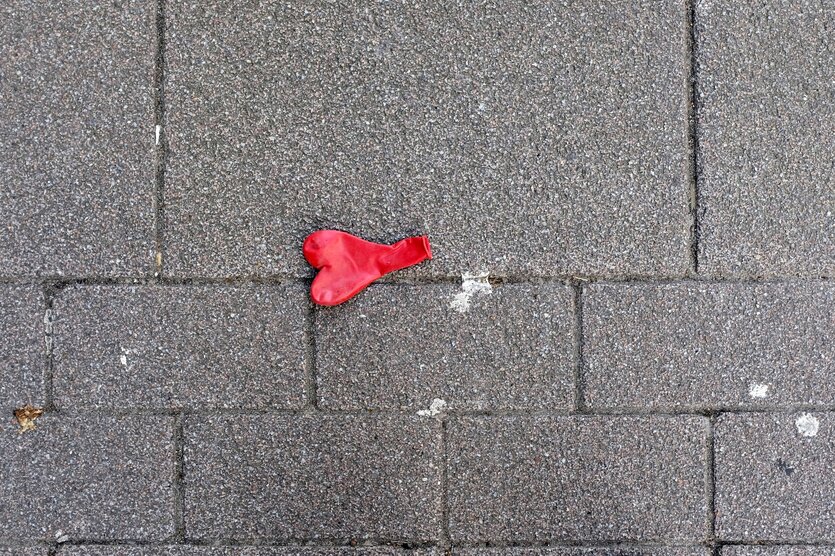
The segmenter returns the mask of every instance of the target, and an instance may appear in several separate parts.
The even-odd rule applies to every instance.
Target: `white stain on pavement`
[[[130,355],[133,350],[128,349],[124,348],[120,348],[122,352],[122,354],[120,357],[120,361],[122,365],[126,368],[128,368],[128,360],[127,356]]]
[[[416,413],[420,416],[430,417],[435,416],[443,412],[447,405],[444,400],[435,398],[431,403],[429,409],[419,411]]]
[[[818,419],[810,414],[804,413],[797,418],[795,422],[798,433],[806,437],[815,437],[818,432],[820,424]]]
[[[749,396],[752,398],[764,398],[768,395],[769,385],[767,384],[761,384],[755,383],[750,385],[749,390]]]
[[[455,295],[449,306],[456,311],[463,313],[469,311],[471,299],[476,295],[487,295],[492,292],[492,288],[488,281],[489,272],[484,272],[475,274],[465,273],[462,276],[462,291]]]
[[[53,341],[53,335],[52,337],[53,329],[53,315],[51,309],[47,309],[45,312],[43,321],[44,325],[45,341],[45,345],[48,353],[52,353]]]

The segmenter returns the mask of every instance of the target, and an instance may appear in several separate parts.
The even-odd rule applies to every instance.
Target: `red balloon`
[[[367,241],[342,231],[332,230],[320,230],[309,235],[304,241],[303,252],[306,259],[313,267],[319,270],[311,286],[311,297],[315,303],[327,306],[338,305],[350,299],[383,275],[411,266],[432,258],[428,236],[409,237],[391,245],[380,244]]]

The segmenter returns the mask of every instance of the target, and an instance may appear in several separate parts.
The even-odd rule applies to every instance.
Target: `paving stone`
[[[561,284],[535,285],[500,285],[487,294],[477,293],[470,298],[468,312],[460,312],[450,306],[456,297],[463,295],[461,286],[439,284],[435,285],[385,285],[372,287],[353,302],[333,309],[319,311],[316,316],[318,393],[321,407],[347,409],[427,409],[434,399],[444,400],[449,409],[532,409],[573,407],[575,347],[572,289]]]
[[[700,417],[623,416],[593,417],[512,417],[470,417],[453,419],[448,426],[449,529],[453,542],[526,542],[635,540],[639,541],[700,542],[707,536],[706,449],[707,420]]]
[[[48,415],[37,419],[37,430],[20,434],[14,424],[3,424],[0,431],[0,512],[4,517],[0,522],[0,539],[54,540],[64,535],[71,539],[160,540],[174,533],[174,497],[172,485],[174,474],[173,419],[165,416],[132,416],[116,417],[100,415],[61,417]]]
[[[188,546],[118,546],[118,552],[119,556],[433,556],[437,552],[433,550],[402,550],[389,547],[347,548],[322,548],[301,546],[295,547],[253,547],[236,546],[232,547]],[[114,546],[68,546],[58,550],[57,556],[110,556],[114,554]],[[0,556],[4,556],[0,550]]]
[[[698,79],[701,219],[700,270],[712,274],[762,274],[832,276],[835,271],[835,174],[835,137],[831,123],[835,117],[835,13],[828,3],[808,0],[766,0],[757,3],[728,0],[700,0],[696,3],[698,55]]]
[[[453,555],[458,556],[594,556],[709,556],[710,550],[705,547],[658,547],[619,545],[617,546],[583,547],[547,547],[525,548],[510,547],[496,548],[475,548],[453,549]]]
[[[336,227],[387,243],[418,232],[431,235],[435,260],[415,272],[425,275],[454,275],[486,267],[498,274],[682,274],[687,267],[690,218],[688,214],[686,92],[689,59],[686,49],[686,6],[681,2],[582,0],[569,7],[542,0],[526,3],[370,3],[355,1],[312,5],[272,1],[242,9],[230,3],[172,3],[167,9],[166,134],[170,148],[166,178],[166,270],[175,275],[263,275],[309,272],[299,252],[304,235],[323,227]]]
[[[723,540],[768,541],[832,541],[835,537],[835,529],[831,526],[835,518],[832,485],[835,480],[835,413],[813,412],[809,414],[725,414],[718,419],[715,430],[716,533]]]
[[[731,545],[722,547],[720,553],[723,556],[831,556],[835,555],[835,547],[829,546],[807,546],[789,545],[753,546]]]
[[[155,182],[153,79],[156,53],[155,0],[98,3],[93,0],[53,0],[46,2],[7,0],[0,7],[0,138],[0,223],[0,275],[144,275],[153,268],[153,245]]]
[[[800,404],[832,404],[835,400],[835,383],[831,380],[835,367],[835,347],[831,341],[835,328],[835,289],[827,283],[802,283],[732,284],[707,283],[594,285],[586,288],[583,295],[584,351],[584,391],[587,404],[593,407],[709,408],[734,407],[789,406]]]
[[[0,366],[0,410],[5,416],[14,408],[29,404],[40,406],[43,401],[44,355],[46,347],[44,318],[46,309],[43,293],[39,287],[0,285]]]
[[[304,402],[305,380],[305,313],[308,307],[303,286],[258,286],[237,287],[203,286],[110,286],[74,287],[61,292],[54,304],[55,318],[54,377],[56,405],[76,408],[103,407],[179,408],[186,407],[299,408]]]
[[[417,417],[398,416],[316,415],[233,415],[187,418],[185,426],[184,472],[186,537],[198,539],[380,539],[401,542],[425,542],[437,540],[440,530],[440,506],[441,470],[440,433],[437,423]]]

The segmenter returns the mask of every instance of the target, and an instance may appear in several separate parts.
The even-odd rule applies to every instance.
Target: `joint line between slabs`
[[[685,540],[663,541],[641,541],[633,539],[614,540],[606,539],[586,539],[582,540],[497,542],[488,540],[453,543],[450,548],[433,541],[411,541],[400,539],[370,539],[359,542],[352,539],[323,538],[259,539],[200,538],[186,540],[178,546],[191,547],[216,547],[235,548],[260,547],[284,547],[298,549],[312,548],[395,548],[407,550],[417,550],[431,548],[444,548],[448,551],[452,548],[564,548],[609,548],[630,549],[689,548],[704,546],[710,549],[713,556],[719,555],[722,546],[763,547],[815,547],[830,548],[835,547],[835,542],[828,540],[765,540],[753,539],[742,541],[720,541],[708,544]],[[49,555],[60,553],[60,546],[75,547],[91,546],[168,548],[172,545],[170,541],[86,539],[73,539],[61,544],[45,541],[0,541],[0,548],[44,547]]]
[[[445,420],[450,421],[465,418],[507,418],[530,417],[553,418],[590,417],[610,418],[623,417],[708,417],[720,413],[734,415],[778,415],[787,416],[802,412],[835,413],[835,406],[803,406],[786,407],[728,408],[687,408],[678,410],[672,409],[613,409],[591,408],[583,412],[568,410],[545,410],[532,408],[512,410],[455,410],[445,412]],[[209,407],[143,408],[82,407],[84,408],[53,408],[48,410],[48,414],[71,418],[95,415],[122,416],[176,416],[182,413],[200,418],[216,417],[226,415],[249,416],[259,416],[268,415],[294,417],[312,413],[310,408],[293,409],[264,407],[252,409]],[[371,418],[386,416],[399,416],[414,417],[416,409],[399,409],[361,408],[363,409],[317,409],[312,411],[318,414],[336,417],[351,417],[361,416]]]
[[[45,304],[43,313],[44,337],[43,386],[44,406],[43,410],[50,411],[54,409],[54,336],[53,330],[54,314],[54,303],[56,295],[56,288],[50,285],[46,285],[43,290]]]
[[[717,417],[717,412],[711,412],[708,417],[706,454],[707,458],[705,473],[706,471],[706,488],[708,512],[707,519],[708,542],[715,547],[716,543],[716,484],[715,475],[716,471],[715,458],[715,428]]]
[[[581,283],[575,283],[572,287],[574,291],[573,305],[574,317],[575,351],[575,358],[574,381],[575,410],[579,413],[583,413],[587,410],[585,396],[584,380],[585,364],[583,325],[583,304],[582,289],[583,287]]]
[[[184,484],[184,437],[183,424],[184,416],[182,412],[177,412],[174,418],[174,435],[173,440],[174,456],[174,476],[173,484],[174,506],[173,510],[174,524],[174,535],[172,540],[182,543],[185,539],[184,493],[185,489]]]
[[[319,407],[318,390],[318,380],[316,370],[317,349],[316,342],[316,306],[309,300],[307,314],[305,318],[305,338],[306,342],[305,365],[305,409],[318,411]]]
[[[441,546],[449,549],[452,545],[450,531],[449,483],[448,469],[449,467],[449,454],[448,421],[445,416],[441,422],[440,438],[441,444],[441,505]]]
[[[163,264],[163,233],[165,176],[167,160],[167,142],[164,131],[165,107],[164,91],[165,71],[165,51],[166,47],[165,28],[165,0],[156,0],[156,48],[154,82],[155,119],[154,134],[154,142],[156,154],[156,161],[154,205],[154,276],[158,278],[162,276]]]
[[[699,270],[700,235],[701,235],[699,215],[701,209],[700,205],[699,174],[699,140],[698,119],[699,115],[697,82],[698,78],[698,65],[696,49],[697,40],[696,21],[696,0],[688,0],[687,5],[687,27],[688,31],[687,50],[689,57],[689,70],[687,83],[688,151],[689,208],[692,219],[690,225],[689,252],[689,274],[698,276]]]
[[[835,276],[788,276],[784,275],[762,276],[712,276],[698,275],[673,277],[632,275],[618,276],[588,276],[580,278],[575,276],[527,277],[517,276],[513,277],[499,276],[490,282],[495,288],[523,284],[531,285],[554,284],[572,285],[583,284],[652,286],[673,285],[734,285],[745,286],[778,285],[788,286],[811,285],[832,286],[835,282]],[[189,286],[272,286],[296,284],[309,286],[313,278],[287,275],[263,276],[209,277],[178,277],[166,276],[151,278],[144,276],[127,276],[113,277],[89,275],[85,276],[12,276],[0,277],[0,285],[30,285],[51,286],[59,289],[72,286],[112,286],[127,285],[137,287],[159,285],[168,287]],[[420,287],[441,284],[458,284],[460,279],[441,279],[429,277],[421,280],[390,280],[374,283],[370,287],[400,287],[407,286]]]

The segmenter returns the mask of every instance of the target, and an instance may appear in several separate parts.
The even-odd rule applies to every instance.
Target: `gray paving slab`
[[[453,556],[591,556],[707,556],[712,552],[704,546],[680,547],[646,546],[624,544],[615,546],[583,547],[538,547],[522,548],[518,547],[486,548],[453,548]]]
[[[776,545],[759,546],[729,545],[731,546],[723,546],[720,551],[721,556],[832,556],[835,552],[835,547],[829,546]]]
[[[0,276],[35,275],[145,275],[153,268],[154,191],[155,183],[153,79],[156,41],[155,0],[100,3],[93,0],[59,0],[37,3],[21,0],[7,0],[0,6],[0,138],[0,223]]]
[[[433,549],[403,550],[391,547],[333,548],[297,546],[293,547],[242,546],[238,545],[233,547],[172,545],[168,546],[109,546],[67,546],[58,549],[56,556],[110,556],[117,553],[121,556],[308,556],[432,556],[438,553]],[[1,550],[0,556],[5,556]]]
[[[256,408],[298,408],[304,403],[305,381],[305,315],[308,307],[304,286],[108,286],[71,287],[61,292],[54,302],[54,391],[56,406],[75,408],[206,408],[213,407]]]
[[[584,352],[584,391],[587,404],[593,407],[657,408],[788,407],[800,404],[835,404],[835,383],[831,380],[835,367],[835,347],[831,342],[835,329],[835,286],[823,283],[720,284],[691,282],[676,284],[623,284],[595,285],[585,288],[583,296]]]
[[[273,1],[242,9],[228,3],[172,3],[167,10],[166,136],[170,147],[166,177],[166,271],[175,275],[264,275],[309,272],[299,252],[304,236],[318,228],[335,227],[386,243],[414,233],[429,233],[435,259],[415,272],[424,275],[455,275],[484,267],[500,274],[683,274],[687,266],[689,226],[686,168],[686,79],[689,69],[685,5],[681,2],[581,0],[568,9],[546,1],[495,4],[373,3],[356,1],[305,5]]]
[[[15,425],[4,421],[0,429],[0,500],[3,518],[0,522],[0,540],[43,540],[51,542],[64,536],[71,540],[161,540],[174,533],[174,494],[172,484],[174,476],[173,418],[162,416],[122,416],[88,415],[73,417],[48,415],[37,419],[37,430],[21,434]]]
[[[449,284],[387,286],[374,286],[350,304],[316,312],[318,396],[321,407],[344,409],[399,409],[426,410],[434,400],[441,400],[448,409],[533,409],[574,407],[575,342],[572,289],[561,284],[533,285],[502,285],[471,296],[467,312],[460,312],[463,287]]]
[[[43,405],[44,387],[45,353],[46,349],[44,320],[46,307],[43,293],[39,287],[0,285],[0,366],[0,411],[7,415],[15,408],[30,404],[37,406]]]
[[[767,0],[757,3],[728,0],[699,0],[696,5],[698,57],[698,80],[701,218],[700,271],[712,274],[832,276],[835,271],[835,176],[835,134],[831,125],[835,115],[835,12],[828,3],[808,0]]]
[[[699,417],[624,416],[570,417],[512,417],[469,417],[452,419],[448,426],[448,462],[449,531],[453,542],[503,542],[612,541],[623,540],[679,542],[701,542],[707,536],[706,447],[707,419]]]
[[[440,530],[441,502],[440,498],[442,457],[439,424],[418,417],[347,415],[233,415],[187,418],[185,422],[184,476],[186,537],[196,539],[273,539],[373,539],[397,542],[427,542],[437,540]]]
[[[716,527],[718,538],[736,541],[832,541],[835,537],[832,524],[835,519],[832,485],[835,480],[835,414],[822,412],[776,414],[725,414],[718,419],[715,430]]]

